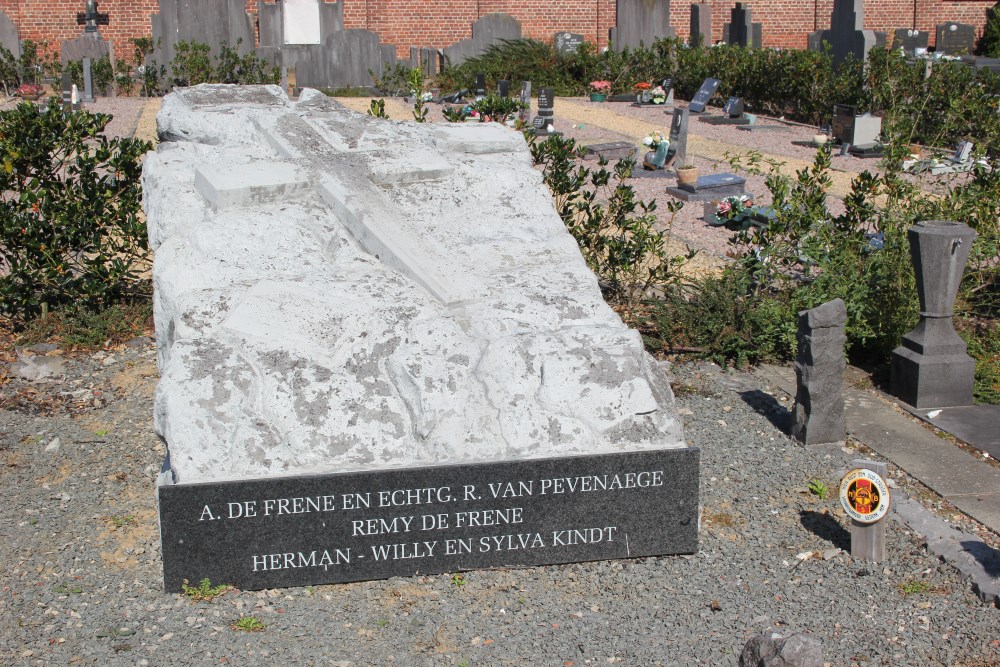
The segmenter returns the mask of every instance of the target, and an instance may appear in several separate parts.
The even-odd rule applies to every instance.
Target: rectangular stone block
[[[195,178],[195,188],[215,210],[232,206],[255,205],[275,199],[288,197],[308,189],[310,184],[307,175],[293,165],[280,162],[261,162],[244,166],[238,170],[216,166],[201,166],[196,169]]]
[[[184,581],[196,582],[205,578],[246,590],[334,583],[485,568],[521,567],[570,562],[689,553],[697,550],[699,450],[686,449],[504,462],[199,484],[159,486],[158,494],[166,592],[179,592]]]

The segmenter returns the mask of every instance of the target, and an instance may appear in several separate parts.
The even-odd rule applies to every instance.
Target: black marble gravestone
[[[694,113],[704,112],[708,104],[721,84],[720,80],[711,78],[707,78],[703,83],[694,96],[688,106],[689,110]]]
[[[557,53],[565,55],[575,54],[579,49],[585,40],[584,35],[570,32],[557,32],[554,36],[554,45]]]

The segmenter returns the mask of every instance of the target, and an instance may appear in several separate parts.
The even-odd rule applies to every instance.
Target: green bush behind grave
[[[0,267],[0,313],[22,321],[52,309],[64,307],[99,309],[119,302],[149,297],[148,281],[144,276],[149,257],[146,228],[141,209],[141,156],[152,148],[151,143],[131,138],[109,138],[103,133],[112,116],[81,111],[66,112],[54,97],[43,109],[27,102],[0,114]]]

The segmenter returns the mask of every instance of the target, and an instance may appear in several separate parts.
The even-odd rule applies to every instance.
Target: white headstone
[[[321,44],[321,30],[319,6],[317,0],[283,0],[283,27],[285,44]]]

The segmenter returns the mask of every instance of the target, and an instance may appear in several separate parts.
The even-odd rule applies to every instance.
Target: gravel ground
[[[151,398],[156,377],[154,349],[147,338],[92,355],[47,353],[66,358],[66,372],[52,381],[31,383],[13,378],[0,388],[0,456],[4,478],[0,491],[0,560],[6,573],[0,597],[0,664],[36,665],[192,665],[197,664],[288,665],[733,665],[746,639],[767,627],[807,631],[822,641],[825,659],[832,665],[1000,665],[1000,612],[980,602],[950,566],[927,554],[920,539],[894,518],[889,522],[889,560],[877,565],[855,562],[839,549],[849,548],[844,518],[834,498],[821,500],[803,488],[814,478],[833,487],[856,452],[793,445],[771,422],[787,412],[782,403],[750,386],[742,375],[722,375],[711,365],[675,367],[678,406],[690,442],[702,449],[701,499],[704,509],[697,555],[470,573],[458,580],[448,575],[258,592],[230,591],[208,603],[162,592],[153,481],[164,452],[151,427]],[[236,631],[230,625],[242,615],[252,615],[266,626],[259,632]]]

